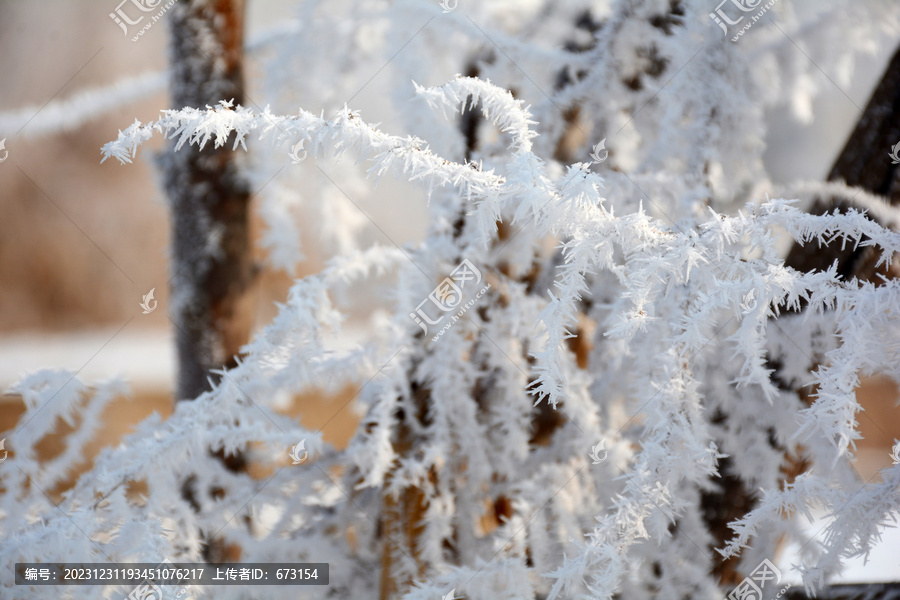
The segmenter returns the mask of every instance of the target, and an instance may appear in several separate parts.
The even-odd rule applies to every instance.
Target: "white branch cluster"
[[[579,3],[553,3],[514,11],[506,0],[478,3],[468,20],[452,14],[447,38],[421,33],[435,65],[464,70],[453,45],[483,34],[520,67],[476,53],[480,75],[425,83],[414,54],[397,56],[400,86],[419,97],[398,109],[406,133],[391,136],[337,99],[372,60],[367,52],[438,8],[399,4],[381,12],[344,0],[361,11],[359,20],[323,19],[321,29],[293,35],[272,68],[281,94],[296,69],[309,77],[306,106],[324,106],[321,113],[231,105],[164,111],[155,123],[136,122],[103,147],[103,156],[127,164],[154,134],[172,138],[177,149],[225,145],[262,155],[253,173],[259,180],[290,147],[308,154],[307,164],[339,158],[343,185],[365,189],[363,174],[415,182],[430,201],[429,230],[422,243],[354,249],[351,242],[320,273],[296,280],[278,314],[244,349],[243,358],[211,391],[178,407],[169,420],[148,419],[116,449],[106,449],[55,508],[41,496],[69,470],[90,433],[79,432],[56,462],[39,466],[32,448],[49,431],[42,415],[71,415],[89,390],[73,379],[55,399],[47,396],[71,375],[46,371],[18,383],[34,422],[9,438],[20,474],[4,480],[1,569],[31,558],[23,549],[53,544],[55,560],[197,560],[201,531],[214,531],[242,547],[242,561],[330,562],[332,586],[301,590],[310,597],[373,597],[387,555],[393,581],[411,581],[406,600],[433,598],[451,591],[472,599],[548,597],[652,598],[659,588],[671,597],[709,597],[718,591],[712,576],[714,536],[705,523],[701,497],[714,489],[724,467],[755,498],[721,553],[773,556],[780,533],[807,542],[791,516],[824,507],[835,517],[823,542],[803,554],[804,583],[816,586],[848,557],[867,552],[896,509],[900,465],[885,469],[883,483],[861,486],[847,466],[859,438],[857,388],[864,377],[881,373],[900,381],[900,281],[866,283],[826,271],[801,272],[784,264],[782,235],[804,245],[867,248],[886,266],[900,249],[897,214],[874,195],[860,194],[860,209],[812,216],[797,201],[814,195],[851,196],[859,191],[840,184],[801,187],[782,198],[754,201],[769,183],[762,163],[764,108],[804,101],[790,83],[770,93],[752,65],[791,80],[799,63],[778,63],[783,46],[761,44],[752,59],[720,41],[706,2],[684,2],[659,25],[670,2],[610,2],[588,51],[568,54],[555,49],[582,14]],[[362,419],[346,450],[335,450],[276,411],[285,394],[358,382]],[[463,259],[477,268],[486,292],[473,308],[439,336],[425,335],[409,316]],[[335,342],[348,311],[341,301],[366,285],[382,291],[389,309],[369,314],[364,341],[350,350]],[[363,228],[341,208],[312,208],[287,184],[265,200],[270,223],[303,209],[337,217],[322,229]],[[295,63],[289,57],[344,28],[359,58]],[[229,472],[208,453],[252,447],[251,459],[272,466],[272,476],[258,480]],[[386,516],[415,487],[423,514],[417,540]],[[286,268],[301,246],[289,226],[265,242]],[[179,489],[189,476],[197,489],[222,488],[225,499],[193,510]],[[121,387],[97,385],[82,414],[93,420]],[[586,162],[594,141],[622,127],[603,166]],[[311,463],[285,466],[286,450],[304,437]],[[781,472],[787,457],[802,458],[811,466],[789,483]],[[478,118],[475,146],[454,125],[461,116]],[[126,492],[135,480],[149,489],[139,502]],[[797,396],[803,385],[814,386],[810,406]],[[601,440],[608,455],[598,462],[590,454]],[[704,39],[713,50],[694,53],[695,39]],[[308,2],[303,15],[315,14],[323,3]],[[288,588],[270,597],[296,597]],[[562,72],[571,85],[555,87]],[[215,597],[239,597],[226,588]]]

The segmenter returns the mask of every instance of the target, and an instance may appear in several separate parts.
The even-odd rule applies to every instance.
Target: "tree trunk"
[[[209,389],[210,369],[233,366],[240,347],[248,341],[250,326],[249,312],[244,305],[253,275],[248,230],[249,187],[237,164],[239,155],[227,144],[221,148],[185,146],[177,152],[166,152],[161,159],[166,191],[170,201],[172,220],[172,317],[176,326],[178,369],[176,400],[192,399]],[[244,0],[181,0],[172,8],[170,53],[172,96],[174,108],[214,106],[223,100],[244,103],[242,66]]]
[[[843,180],[849,185],[861,187],[871,193],[886,197],[892,205],[900,200],[900,187],[898,183],[899,164],[894,164],[888,154],[893,146],[900,141],[900,48],[898,48],[885,71],[865,110],[828,176],[829,181]]]

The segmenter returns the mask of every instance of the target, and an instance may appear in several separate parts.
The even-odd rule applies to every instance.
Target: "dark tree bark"
[[[900,141],[900,48],[898,48],[885,71],[865,110],[828,176],[829,181],[842,180],[849,185],[861,187],[874,194],[885,196],[893,205],[900,201],[900,187],[898,183],[899,164],[893,164],[887,153]]]
[[[202,150],[187,145],[177,152],[168,152],[161,158],[166,190],[171,204],[172,226],[172,316],[176,325],[178,368],[176,400],[192,399],[209,389],[210,369],[233,366],[240,347],[248,340],[250,328],[249,311],[242,308],[253,275],[248,228],[249,188],[237,165],[238,155],[227,145],[217,149],[209,145]],[[173,106],[203,108],[227,100],[239,104],[244,103],[242,66],[244,0],[182,0],[172,7],[170,53]]]

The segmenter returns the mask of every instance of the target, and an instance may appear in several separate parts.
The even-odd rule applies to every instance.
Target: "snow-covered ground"
[[[0,340],[0,386],[5,390],[26,373],[48,367],[59,368],[77,372],[80,379],[88,383],[119,375],[135,389],[150,389],[156,391],[171,390],[175,372],[174,348],[171,335],[167,330],[143,329],[130,324],[117,333],[117,328],[87,330],[82,332],[53,335],[32,333],[5,335]]]

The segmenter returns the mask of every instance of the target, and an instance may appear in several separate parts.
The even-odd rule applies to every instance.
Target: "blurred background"
[[[120,375],[130,384],[132,395],[111,405],[105,416],[106,426],[90,452],[114,442],[154,410],[166,416],[171,410],[174,377],[173,324],[167,316],[169,270],[167,260],[169,225],[166,205],[152,161],[153,153],[164,149],[164,143],[154,139],[130,166],[100,161],[100,147],[135,120],[155,120],[160,109],[171,108],[165,83],[167,27],[160,22],[134,43],[108,18],[117,1],[60,0],[36,2],[0,0],[0,140],[4,140],[8,158],[0,164],[0,387],[5,391],[24,374],[46,366],[70,370],[86,383]],[[830,86],[812,107],[813,121],[804,124],[785,114],[771,114],[766,162],[775,184],[791,179],[823,180],[844,143],[897,43],[885,46],[859,62],[848,90]],[[876,475],[900,430],[896,415],[897,389],[887,381],[869,381],[860,394],[866,413],[859,418],[865,439],[859,444],[857,468],[865,481]],[[420,195],[403,194],[404,187],[383,182],[375,203],[365,207],[376,224],[397,244],[419,240],[425,231],[425,207]],[[342,447],[352,433],[357,419],[351,407],[339,410],[356,392],[349,387],[334,397],[316,393],[296,400],[287,412],[297,415],[305,426],[317,429],[338,411],[323,432],[325,440]],[[294,17],[290,0],[249,0],[246,39],[251,42]],[[68,107],[95,101],[84,92],[125,80],[123,93],[134,97],[84,123],[67,126]],[[275,301],[283,301],[292,278],[288,274],[265,268],[255,290],[256,326],[262,326],[275,314]],[[391,131],[382,104],[391,98],[380,91],[378,75],[350,106]],[[870,565],[851,570],[847,578],[869,581],[898,578],[900,566],[874,557]],[[0,398],[0,432],[14,428],[24,408],[20,397],[8,393]],[[329,256],[319,248],[303,247],[305,257],[293,276],[316,272]],[[248,95],[261,106],[267,104],[249,60],[245,71]],[[143,315],[139,303],[152,288],[159,308]],[[900,548],[900,539],[886,535],[886,548]],[[44,450],[50,457],[57,449],[50,439]],[[306,106],[316,114],[322,107]]]

